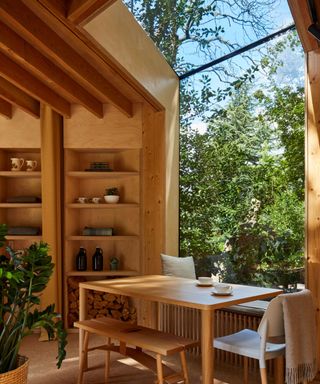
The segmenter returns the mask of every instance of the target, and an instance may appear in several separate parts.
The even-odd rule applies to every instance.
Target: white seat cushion
[[[257,359],[261,358],[260,357],[260,335],[255,331],[247,329],[242,330],[242,331],[229,335],[221,337],[215,339],[213,344],[215,348],[245,356]],[[265,358],[270,359],[277,357],[284,353],[285,348],[285,344],[279,344],[267,343],[266,347],[266,351]]]
[[[177,257],[161,254],[162,266],[162,270],[164,275],[188,278],[192,279],[196,279],[194,261],[192,256],[188,257]]]

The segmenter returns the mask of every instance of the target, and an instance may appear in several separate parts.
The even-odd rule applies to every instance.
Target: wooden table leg
[[[201,344],[202,366],[202,384],[212,384],[214,376],[214,357],[213,338],[214,336],[213,331],[213,327],[214,311],[210,310],[201,310],[201,326],[202,324],[201,333]]]
[[[87,311],[86,305],[87,301],[87,291],[86,289],[79,286],[79,320],[81,321],[86,319]],[[82,352],[81,348],[83,344],[84,332],[82,329],[79,329],[79,355],[80,357]],[[84,368],[87,369],[87,359],[85,359],[84,364]]]

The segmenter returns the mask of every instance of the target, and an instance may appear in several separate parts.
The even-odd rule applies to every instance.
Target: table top
[[[196,280],[182,278],[170,276],[156,275],[141,276],[109,280],[80,282],[80,288],[119,294],[146,300],[200,309],[217,309],[254,300],[258,300],[275,297],[283,292],[277,289],[249,286],[232,284],[233,288],[233,295],[223,296],[212,295],[213,287],[199,287]]]

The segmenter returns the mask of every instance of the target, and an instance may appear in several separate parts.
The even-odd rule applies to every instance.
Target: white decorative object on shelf
[[[119,200],[120,196],[116,195],[105,195],[104,198],[106,203],[113,204],[115,204],[119,202]]]
[[[119,197],[120,199],[118,188],[114,187],[106,189],[106,195],[104,196],[105,202],[111,204],[115,204],[119,202]]]

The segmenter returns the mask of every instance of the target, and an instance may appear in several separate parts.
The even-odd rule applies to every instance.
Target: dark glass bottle
[[[87,259],[86,250],[84,247],[80,247],[80,249],[76,257],[76,267],[77,271],[86,271],[87,269]]]
[[[95,253],[93,254],[92,259],[92,267],[93,271],[102,271],[103,269],[103,252],[101,248],[100,247],[96,247]]]

